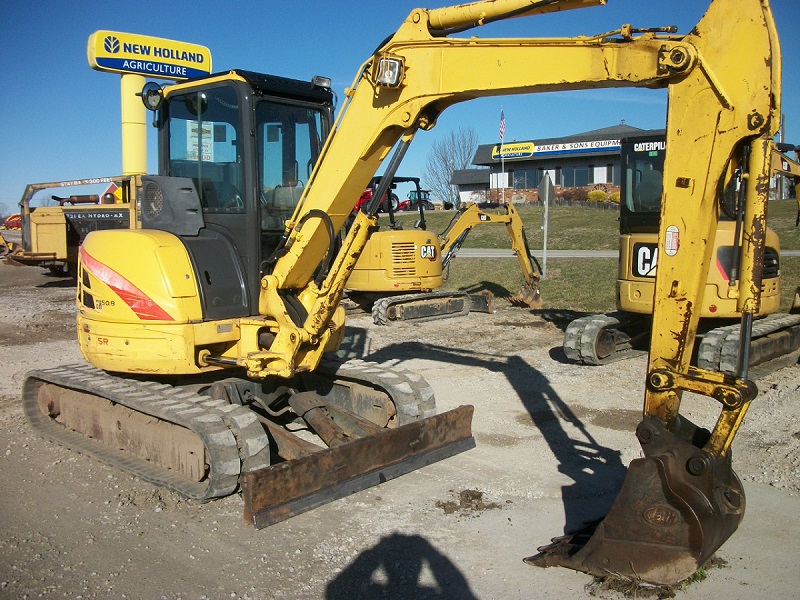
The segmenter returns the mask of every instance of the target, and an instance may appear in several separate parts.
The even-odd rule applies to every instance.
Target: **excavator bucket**
[[[620,492],[607,516],[603,519],[569,535],[553,539],[551,544],[538,549],[538,554],[525,559],[526,563],[542,567],[561,566],[589,573],[599,577],[613,575],[661,585],[674,585],[693,575],[733,533],[744,515],[745,497],[741,482],[731,468],[730,453],[723,459],[715,459],[701,450],[708,433],[684,421],[680,434],[667,430],[661,420],[647,415],[636,431],[646,457],[632,460]]]
[[[530,285],[523,285],[519,291],[510,298],[512,304],[529,307],[533,309],[538,309],[542,307],[541,291],[537,283]]]

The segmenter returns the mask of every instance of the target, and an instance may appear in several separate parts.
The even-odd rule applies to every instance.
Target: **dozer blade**
[[[494,313],[494,296],[490,291],[486,290],[475,294],[469,294],[470,302],[470,312],[478,312],[491,314]]]
[[[639,581],[663,585],[674,585],[691,576],[736,530],[745,510],[745,495],[740,481],[731,468],[730,455],[718,461],[692,443],[667,430],[659,419],[647,416],[636,430],[646,457],[632,460],[620,492],[607,516],[599,522],[573,534],[553,539],[552,544],[540,548],[537,555],[524,559],[526,563],[544,567],[562,566],[598,576],[616,575]]]
[[[471,432],[472,406],[468,405],[393,429],[385,429],[362,438],[295,459],[243,474],[242,487],[245,509],[245,520],[259,529],[353,493],[386,481],[475,447],[475,442]]]

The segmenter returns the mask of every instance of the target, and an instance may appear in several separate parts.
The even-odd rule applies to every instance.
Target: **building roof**
[[[646,130],[624,124],[618,124],[612,126],[556,138],[546,138],[530,140],[517,141],[513,143],[532,143],[536,145],[561,144],[565,143],[598,140],[618,139],[651,135],[664,133],[664,129],[652,130]],[[501,162],[496,158],[492,158],[492,152],[497,143],[479,145],[473,158],[472,164],[479,165],[488,165]],[[575,154],[571,156],[580,156]],[[548,158],[552,158],[551,154]]]
[[[472,168],[474,169],[457,170],[453,171],[450,183],[454,185],[465,185],[486,184],[488,185],[490,177],[490,169],[484,168]]]

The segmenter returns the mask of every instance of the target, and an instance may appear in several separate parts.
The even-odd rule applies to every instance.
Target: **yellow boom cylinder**
[[[606,0],[484,0],[482,1],[430,10],[428,10],[430,30],[441,30],[482,25],[486,22],[511,17],[519,17],[606,4]]]

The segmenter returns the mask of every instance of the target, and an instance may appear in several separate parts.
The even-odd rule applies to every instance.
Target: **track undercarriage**
[[[27,418],[36,431],[48,439],[111,464],[147,481],[201,502],[243,491],[246,520],[260,528],[475,446],[471,433],[472,406],[464,406],[437,416],[432,389],[420,376],[394,368],[389,372],[373,362],[324,360],[317,371],[269,386],[236,377],[186,384],[178,380],[158,382],[110,374],[88,365],[72,365],[28,372],[23,388],[23,405]]]
[[[563,349],[567,358],[580,363],[592,365],[602,365],[644,354],[649,335],[651,321],[649,316],[620,312],[606,314],[587,315],[569,323],[564,335]]]
[[[489,290],[476,293],[455,290],[391,295],[356,293],[348,296],[348,311],[360,308],[370,311],[375,325],[389,325],[398,321],[411,321],[420,322],[452,317],[468,316],[470,312],[494,313],[494,296]],[[524,285],[520,291],[508,298],[512,305],[531,308],[540,308],[542,304],[538,286],[530,286]]]
[[[650,316],[619,312],[609,314],[589,315],[572,321],[565,331],[563,349],[568,359],[587,365],[603,365],[645,354],[651,326]],[[786,365],[796,363],[800,349],[800,314],[774,314],[754,321],[751,344],[749,350],[749,367],[754,369],[754,375],[762,376]],[[732,374],[736,373],[739,351],[740,325],[736,323],[701,331],[695,354],[695,364],[701,368]]]

